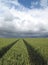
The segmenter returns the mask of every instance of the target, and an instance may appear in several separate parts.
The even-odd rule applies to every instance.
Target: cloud
[[[11,0],[10,2],[12,1],[15,5],[15,1],[16,1],[17,4],[19,8],[18,9],[14,7],[14,6],[10,8],[10,7],[6,5],[7,4],[3,2],[2,4],[1,2],[0,10],[1,8],[0,12],[1,16],[0,14],[0,37],[20,37],[18,36],[22,37],[26,37],[25,36],[29,37],[34,36],[43,36],[48,35],[47,32],[48,34],[48,7],[47,7],[44,9],[39,9],[35,8],[31,9],[26,8],[20,4],[19,5],[18,1],[15,0],[14,1]],[[5,0],[5,2],[6,2],[6,1]],[[7,1],[7,3],[8,3],[8,2]],[[10,4],[10,5],[11,5],[12,4]]]
[[[48,6],[48,0],[40,0],[40,5],[45,8],[46,7]]]

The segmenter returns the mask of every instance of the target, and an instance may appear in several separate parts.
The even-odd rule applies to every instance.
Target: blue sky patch
[[[40,6],[40,0],[19,0],[17,1],[25,7],[30,8],[31,8],[31,6],[35,8],[39,8]]]

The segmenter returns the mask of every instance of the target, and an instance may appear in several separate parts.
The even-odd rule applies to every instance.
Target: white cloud
[[[48,3],[48,0],[40,0],[40,5],[43,7],[47,7]]]
[[[40,10],[36,9],[38,10],[34,9],[27,12],[22,11],[24,12],[12,10],[10,10],[12,14],[16,17],[20,18],[21,19],[17,21],[19,22],[16,22],[21,26],[18,28],[22,27],[20,28],[25,28],[26,31],[26,27],[29,31],[30,30],[34,31],[37,27],[38,30],[38,25],[43,25],[45,29],[45,25],[46,27],[48,25],[48,9],[47,8],[43,10]],[[32,28],[33,28],[33,29],[32,30]],[[47,29],[48,28],[46,28],[46,29]]]
[[[44,33],[48,32],[48,8],[42,9],[29,9],[31,10],[24,8],[26,7],[20,7],[24,9],[25,10],[19,10],[21,9],[18,10],[14,8],[15,7],[10,8],[6,6],[4,5],[6,4],[2,4],[2,6],[0,6],[0,10],[1,8],[0,12],[1,10],[0,15],[1,13],[0,18],[0,34],[1,36],[1,31],[5,32],[3,34],[7,33],[10,34],[10,33],[7,32],[12,32],[13,35],[18,33],[22,33],[23,36],[25,32],[26,33],[28,32],[29,33],[34,33],[32,32],[36,33],[37,33],[37,32],[42,34],[42,31]],[[21,5],[20,4],[20,6],[21,6]],[[25,35],[26,35],[27,34],[25,34]],[[13,33],[14,33],[14,34],[13,34]]]

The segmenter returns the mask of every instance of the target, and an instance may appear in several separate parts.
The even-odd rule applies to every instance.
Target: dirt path
[[[31,45],[24,40],[22,41],[25,43],[28,53],[30,61],[30,64],[33,65],[47,65],[47,63],[44,59],[40,53],[38,53],[38,51],[34,49]]]

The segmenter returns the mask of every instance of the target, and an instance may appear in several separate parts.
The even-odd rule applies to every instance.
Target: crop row
[[[14,38],[0,38],[0,50],[4,47],[5,47],[12,43],[13,42],[17,40]]]
[[[2,57],[6,52],[7,54],[7,51],[19,40],[17,40],[13,42],[7,46],[3,47],[0,51],[0,58],[2,58]]]
[[[16,44],[11,47],[13,48],[9,48],[11,49],[0,59],[0,65],[30,65],[29,62],[29,58],[27,50],[25,45],[22,40],[19,40]]]
[[[0,65],[48,65],[48,39],[37,39],[33,38],[35,39],[22,39],[18,40],[11,44],[11,47],[10,44],[7,46],[7,50],[8,49],[6,53],[4,54],[2,58],[0,58]],[[8,47],[9,45],[9,49]],[[14,40],[15,40],[15,39],[14,38]],[[12,44],[13,44],[13,45],[12,46]],[[4,51],[5,51],[5,50],[4,49]]]
[[[38,53],[41,53],[39,54],[43,56],[43,57],[47,62],[48,65],[48,38],[27,38],[25,39],[28,43],[28,44],[36,50],[37,50]]]
[[[39,54],[38,50],[35,50],[35,48],[29,44],[26,40],[23,40],[27,49],[30,60],[31,65],[47,65],[47,62],[41,54],[40,52]]]

